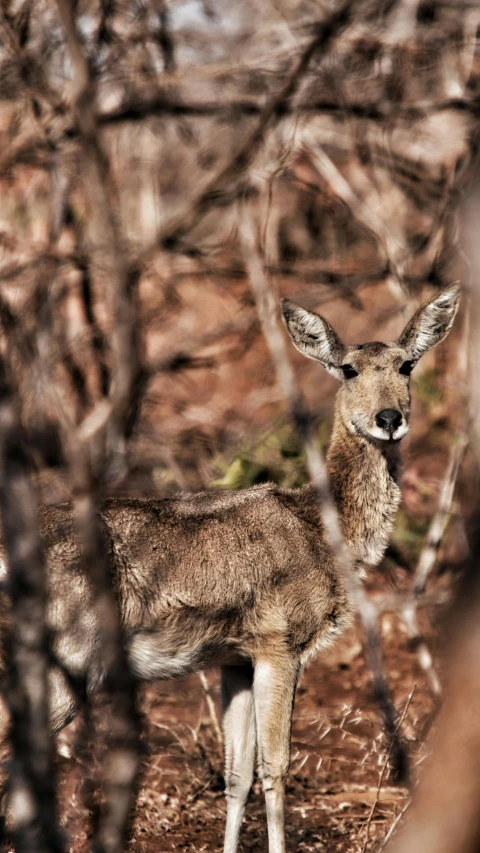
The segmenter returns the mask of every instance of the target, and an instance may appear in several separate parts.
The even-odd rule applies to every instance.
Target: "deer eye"
[[[410,376],[411,373],[415,365],[415,361],[405,361],[402,365],[399,370],[399,373],[406,376]]]
[[[346,380],[351,379],[357,376],[358,376],[358,371],[355,370],[352,365],[348,364],[346,364],[341,366],[341,369],[343,372],[344,377]]]

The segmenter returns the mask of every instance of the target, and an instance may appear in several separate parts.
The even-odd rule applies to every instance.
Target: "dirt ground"
[[[298,691],[293,723],[291,768],[287,786],[286,813],[287,850],[303,853],[318,851],[361,853],[381,850],[388,833],[398,824],[409,802],[408,790],[392,783],[386,747],[357,630],[352,627],[335,648],[319,656],[305,672]],[[204,689],[198,676],[148,687],[142,693],[146,752],[129,848],[132,853],[170,853],[177,850],[215,853],[222,849],[225,813],[221,750]],[[407,639],[394,616],[388,614],[383,617],[382,636],[387,669],[398,713],[403,716],[402,731],[410,756],[414,779],[428,752],[423,739],[435,707]],[[60,794],[63,826],[69,838],[71,853],[87,853],[92,824],[84,803],[85,753],[78,747],[83,724],[76,722],[59,737]],[[248,806],[241,836],[241,851],[258,851],[268,848],[262,790],[256,781]],[[371,585],[374,596],[392,585],[386,574],[376,573]],[[220,708],[218,674],[208,673],[208,683],[218,713]],[[438,614],[422,614],[429,635],[429,625]]]

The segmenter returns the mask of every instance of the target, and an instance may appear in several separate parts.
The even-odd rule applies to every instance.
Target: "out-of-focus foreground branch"
[[[95,846],[98,851],[116,853],[125,847],[139,764],[140,748],[139,720],[136,703],[136,688],[125,649],[122,627],[108,559],[107,548],[98,513],[105,496],[105,485],[111,463],[122,468],[128,422],[139,377],[137,340],[138,324],[133,297],[133,288],[127,267],[124,242],[114,208],[115,188],[111,175],[111,166],[98,134],[95,111],[96,91],[78,31],[73,5],[66,0],[57,0],[74,68],[75,93],[74,113],[83,149],[88,188],[96,218],[96,249],[107,266],[109,281],[106,293],[106,301],[112,323],[110,384],[108,397],[96,406],[102,411],[97,427],[86,431],[82,422],[74,434],[64,439],[69,451],[74,493],[74,505],[85,565],[94,587],[94,606],[101,637],[101,671],[105,673],[105,686],[112,703],[109,750],[105,764],[104,783],[105,805],[96,827]]]
[[[62,851],[64,846],[57,822],[57,794],[53,747],[49,716],[48,639],[45,621],[47,594],[46,574],[38,525],[36,497],[31,481],[32,461],[27,439],[21,422],[9,371],[2,358],[0,362],[0,504],[2,516],[5,554],[9,566],[8,589],[11,605],[11,614],[5,664],[6,674],[5,696],[11,718],[13,760],[8,792],[15,819],[15,837],[18,853]],[[2,601],[2,627],[5,631],[5,605]]]
[[[474,853],[480,845],[480,819],[478,805],[480,794],[480,726],[480,587],[478,569],[480,554],[480,497],[477,480],[471,524],[471,552],[459,592],[451,608],[445,644],[447,663],[444,703],[432,738],[433,755],[423,773],[404,826],[386,849],[392,853]],[[480,466],[478,432],[478,414],[480,410],[479,356],[480,314],[480,255],[478,247],[477,226],[480,214],[480,175],[478,168],[463,210],[463,237],[471,268],[469,381],[471,386],[470,401],[475,466]]]

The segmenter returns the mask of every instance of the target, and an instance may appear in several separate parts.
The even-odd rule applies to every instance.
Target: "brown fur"
[[[101,518],[132,668],[139,679],[168,678],[212,666],[222,666],[226,741],[226,779],[229,804],[225,850],[234,853],[245,802],[251,784],[255,743],[266,796],[270,853],[283,853],[283,784],[288,765],[290,719],[296,684],[303,665],[317,649],[333,640],[351,620],[351,608],[339,568],[325,541],[316,495],[311,486],[292,491],[269,484],[237,492],[208,492],[164,500],[108,500],[102,509]],[[337,396],[333,431],[328,457],[329,482],[354,559],[374,565],[382,558],[401,495],[398,484],[398,444],[376,424],[377,413],[385,409],[398,411],[403,423],[395,432],[406,432],[410,407],[409,379],[398,371],[406,361],[417,359],[415,328],[420,329],[423,347],[430,331],[424,312],[434,314],[435,330],[428,341],[430,346],[446,337],[455,313],[459,293],[453,287],[436,298],[442,311],[427,306],[409,326],[402,342],[345,347],[325,320],[288,302],[283,310],[294,345],[342,379],[342,366],[348,364],[358,375],[344,381]],[[98,656],[99,637],[92,606],[92,595],[76,540],[72,507],[67,505],[42,509],[41,522],[49,579],[48,623],[53,635],[53,651],[59,663],[75,676],[86,675],[89,692],[98,688],[103,678]],[[52,726],[56,731],[76,714],[77,702],[59,670],[52,672]]]

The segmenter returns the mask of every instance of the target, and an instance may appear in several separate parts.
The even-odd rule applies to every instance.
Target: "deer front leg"
[[[224,849],[224,853],[236,853],[241,825],[247,799],[252,785],[254,769],[256,737],[252,687],[253,683],[253,669],[251,665],[222,667],[222,694],[224,714],[223,718],[225,746],[225,790],[227,801],[227,817]]]
[[[268,660],[259,660],[255,667],[254,680],[254,699],[260,776],[262,780],[266,804],[269,846],[269,853],[285,853],[284,814],[284,787],[290,759],[290,743],[292,711],[298,674],[298,668],[293,660],[275,657]]]

